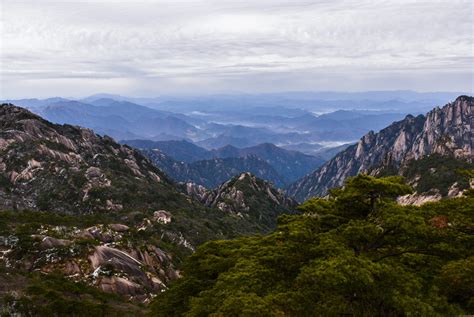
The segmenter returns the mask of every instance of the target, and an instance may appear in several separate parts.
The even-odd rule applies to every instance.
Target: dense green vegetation
[[[474,170],[474,164],[465,160],[447,156],[443,156],[438,154],[433,154],[417,160],[410,160],[406,165],[401,168],[396,168],[392,166],[386,167],[379,172],[378,176],[396,175],[400,174],[404,176],[406,180],[413,184],[414,189],[419,193],[430,192],[437,189],[441,195],[446,196],[453,184],[457,183],[457,188],[463,190],[469,187],[469,179],[466,175],[465,170]]]
[[[20,297],[16,297],[9,295],[5,296],[0,304],[5,307],[4,316],[10,316],[9,310],[25,316],[39,316],[43,317],[52,316],[140,316],[144,314],[145,307],[136,303],[127,303],[122,297],[112,294],[108,294],[101,291],[94,287],[88,286],[80,282],[75,282],[57,274],[41,274],[33,273],[25,276],[19,275],[10,276],[8,281],[3,277],[2,282],[11,283],[15,280],[19,279],[25,284],[24,295]]]
[[[464,189],[469,187],[469,179],[464,175],[463,171],[470,169],[474,169],[474,164],[463,160],[456,159],[449,157],[436,154],[425,157],[420,160],[411,160],[404,172],[407,178],[415,178],[418,174],[420,178],[415,187],[418,192],[426,192],[432,189],[438,189],[443,196],[447,195],[450,187],[457,182],[459,189]]]
[[[474,313],[474,196],[471,191],[466,197],[446,200],[417,207],[396,205],[395,196],[412,192],[399,177],[374,178],[362,175],[348,179],[343,189],[333,190],[328,199],[313,198],[300,206],[303,215],[280,217],[277,230],[268,235],[224,241],[211,241],[201,246],[184,264],[184,277],[174,283],[168,291],[159,295],[151,306],[150,316],[355,316],[446,315]]]

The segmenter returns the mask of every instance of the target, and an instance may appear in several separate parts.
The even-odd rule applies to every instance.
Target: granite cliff
[[[362,137],[357,144],[352,145],[319,168],[288,187],[288,194],[294,197],[300,202],[312,196],[324,196],[330,188],[341,186],[347,177],[369,172],[376,174],[378,169],[389,166],[396,168],[411,160],[417,160],[433,154],[439,154],[473,162],[473,133],[472,129],[474,122],[473,110],[474,104],[474,97],[460,96],[453,102],[448,104],[441,108],[435,108],[424,116],[420,115],[416,117],[409,115],[404,119],[394,123],[377,133],[371,131]]]

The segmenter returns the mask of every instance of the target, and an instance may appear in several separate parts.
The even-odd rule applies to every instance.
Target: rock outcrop
[[[206,190],[201,186],[189,183],[185,185],[187,193],[209,207],[218,209],[223,212],[252,220],[256,225],[260,226],[266,230],[272,229],[276,224],[276,219],[280,214],[287,213],[293,213],[297,203],[293,199],[286,196],[282,190],[276,189],[269,183],[247,172],[244,172],[219,186],[213,190]]]
[[[288,194],[303,202],[311,196],[324,196],[330,188],[341,186],[346,178],[360,173],[373,171],[380,167],[390,166],[396,169],[409,160],[416,160],[432,154],[447,155],[471,161],[473,160],[473,132],[474,118],[473,113],[474,97],[460,96],[452,103],[448,104],[441,108],[436,108],[429,112],[426,116],[420,115],[416,117],[409,115],[402,121],[396,122],[377,133],[371,131],[360,139],[358,143],[349,147],[315,171],[295,183],[288,188]]]

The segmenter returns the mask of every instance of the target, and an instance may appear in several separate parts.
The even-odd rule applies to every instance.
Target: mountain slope
[[[459,315],[472,313],[474,307],[472,299],[473,287],[472,275],[474,254],[472,233],[474,196],[446,200],[418,207],[397,205],[394,197],[412,191],[399,177],[375,178],[363,174],[347,180],[343,189],[334,192],[326,199],[311,199],[300,206],[301,215],[280,217],[277,230],[268,235],[241,238],[228,241],[214,241],[199,247],[183,266],[184,276],[167,291],[158,295],[151,306],[151,316],[358,316]]]
[[[222,211],[228,212],[242,218],[247,219],[256,224],[265,231],[272,230],[276,225],[276,220],[279,215],[294,213],[294,209],[297,204],[294,200],[286,196],[283,191],[275,189],[270,183],[258,178],[250,173],[246,172],[234,177],[213,190],[205,190],[205,188],[190,183],[186,184],[186,190],[190,196],[195,197],[207,206],[217,208]]]
[[[21,108],[10,105],[1,105],[0,110],[0,174],[3,180],[2,184],[0,209],[10,208],[72,212],[88,212],[127,208],[141,208],[166,207],[169,195],[176,195],[171,183],[164,174],[136,151],[128,147],[117,144],[111,138],[98,136],[92,130],[66,125],[55,125]],[[143,195],[142,199],[130,194],[127,190],[132,186]],[[145,198],[153,193],[154,199]]]
[[[418,159],[431,154],[451,155],[455,157],[461,157],[472,161],[473,155],[473,138],[472,131],[474,98],[466,96],[460,96],[452,103],[448,104],[442,108],[436,108],[429,112],[426,116],[420,115],[416,117],[409,115],[404,120],[396,122],[376,134],[372,131],[362,137],[358,143],[349,147],[318,169],[290,186],[288,190],[289,194],[301,201],[313,196],[325,195],[329,188],[341,186],[347,177],[371,170],[379,166],[385,165],[398,166],[404,162],[413,159]]]
[[[87,287],[91,286],[136,302],[148,301],[154,294],[165,289],[171,281],[179,276],[178,266],[184,257],[192,253],[196,246],[209,240],[220,238],[230,238],[267,231],[277,215],[274,209],[252,209],[259,213],[259,217],[239,217],[231,210],[220,210],[214,206],[208,207],[186,195],[160,170],[135,149],[116,143],[112,138],[99,136],[91,130],[75,126],[53,124],[26,110],[10,104],[1,104],[0,109],[0,237],[0,284],[11,275],[25,282],[11,288],[19,295],[13,300],[29,306],[23,310],[37,316],[38,303],[54,310],[71,304],[71,297],[80,297],[95,292]],[[59,274],[58,285],[49,284],[32,286],[37,275]],[[28,294],[30,286],[52,295],[46,299],[39,293]],[[75,288],[75,292],[61,291],[61,286]],[[5,290],[0,286],[0,299],[3,304]],[[96,290],[95,297],[104,295]],[[80,283],[71,287],[71,281]],[[91,305],[97,308],[95,300]],[[33,276],[27,272],[37,272]]]
[[[0,108],[0,210],[40,210],[77,215],[94,213],[107,214],[118,217],[129,212],[142,213],[146,216],[151,216],[155,210],[169,210],[173,215],[174,222],[167,228],[177,226],[177,234],[182,235],[193,244],[198,244],[216,236],[236,235],[242,232],[248,233],[248,225],[240,221],[234,222],[224,219],[227,215],[208,209],[184,195],[168,177],[139,152],[127,146],[120,145],[110,138],[97,135],[91,130],[74,126],[53,124],[26,110],[10,104],[2,104]]]

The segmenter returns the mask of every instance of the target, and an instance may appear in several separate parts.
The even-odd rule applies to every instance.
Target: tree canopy
[[[365,175],[360,175],[347,180],[343,188],[335,190],[326,198],[312,198],[300,206],[301,215],[281,216],[278,221],[278,228],[271,234],[224,241],[212,241],[204,244],[188,259],[183,268],[183,277],[174,283],[169,290],[159,295],[152,304],[150,316],[361,316],[370,315],[390,316],[409,315],[461,314],[474,313],[474,196],[439,201],[418,207],[397,205],[395,201],[396,196],[412,192],[400,177],[375,178]]]

